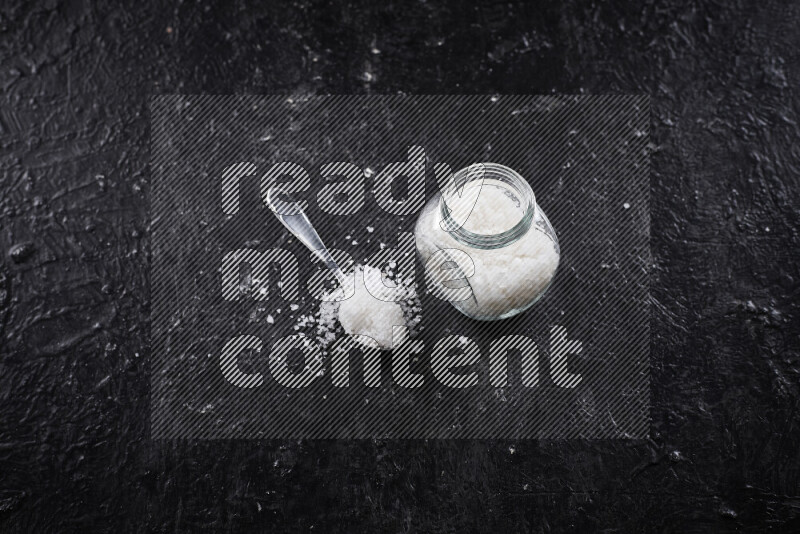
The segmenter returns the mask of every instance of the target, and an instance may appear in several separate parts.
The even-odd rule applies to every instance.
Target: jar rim
[[[537,206],[534,193],[529,183],[518,173],[514,169],[498,163],[484,162],[473,164],[456,172],[446,190],[442,191],[440,202],[440,209],[442,220],[442,228],[451,234],[454,239],[470,247],[486,249],[506,247],[519,239],[529,230],[535,217]],[[446,201],[447,196],[457,194],[457,190],[470,181],[474,181],[480,179],[493,179],[503,182],[516,192],[524,210],[520,221],[514,226],[506,231],[494,234],[481,234],[468,231],[460,224],[453,220]]]

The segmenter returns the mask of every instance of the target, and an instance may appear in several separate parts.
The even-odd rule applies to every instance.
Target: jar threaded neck
[[[535,215],[537,207],[532,189],[526,180],[514,170],[501,164],[491,163],[477,163],[456,172],[451,183],[442,192],[440,203],[441,226],[457,241],[469,247],[484,249],[489,249],[505,247],[520,239],[529,230]],[[510,229],[496,233],[487,234],[471,232],[465,228],[466,220],[459,222],[455,220],[448,202],[452,204],[461,197],[461,192],[468,182],[483,180],[484,185],[488,179],[507,189],[520,203],[521,216],[519,221]]]

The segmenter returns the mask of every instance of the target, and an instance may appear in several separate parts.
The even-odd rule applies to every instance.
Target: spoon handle
[[[288,203],[277,200],[277,195],[281,192],[273,188],[267,193],[267,204],[279,220],[287,229],[322,261],[333,273],[343,288],[347,286],[347,280],[344,274],[326,247],[306,215],[297,203]]]

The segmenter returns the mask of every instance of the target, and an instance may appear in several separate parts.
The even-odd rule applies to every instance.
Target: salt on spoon
[[[342,301],[339,306],[338,315],[339,322],[347,333],[352,335],[359,334],[371,338],[382,348],[393,348],[393,327],[407,325],[402,307],[390,298],[389,289],[383,284],[381,270],[365,265],[355,267],[355,290],[353,296]],[[399,336],[396,340],[398,345],[402,344],[408,332],[404,329],[399,331]],[[375,293],[384,298],[376,298]]]
[[[389,293],[380,291],[381,286],[388,290],[383,284],[381,271],[369,266],[358,266],[355,270],[355,284],[353,296],[340,300],[338,312],[338,319],[345,332],[360,342],[371,345],[369,339],[373,340],[380,348],[392,348],[394,339],[394,326],[406,326],[403,310],[398,303],[389,299]],[[284,202],[277,197],[286,193],[274,187],[268,190],[266,202],[278,219],[293,235],[319,258],[334,275],[340,284],[339,297],[351,286],[351,281],[342,271],[326,247],[304,212],[296,202]],[[407,335],[407,329],[403,328],[397,340],[399,345]],[[387,300],[373,296],[376,292]]]

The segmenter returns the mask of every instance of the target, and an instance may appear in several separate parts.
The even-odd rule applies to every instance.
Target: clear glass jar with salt
[[[514,316],[526,310],[539,300],[551,285],[559,263],[560,247],[553,227],[540,207],[528,182],[511,168],[496,163],[478,163],[456,172],[451,179],[422,209],[415,227],[417,253],[426,271],[426,284],[434,294],[451,302],[454,307],[467,316],[479,320],[498,320]]]

